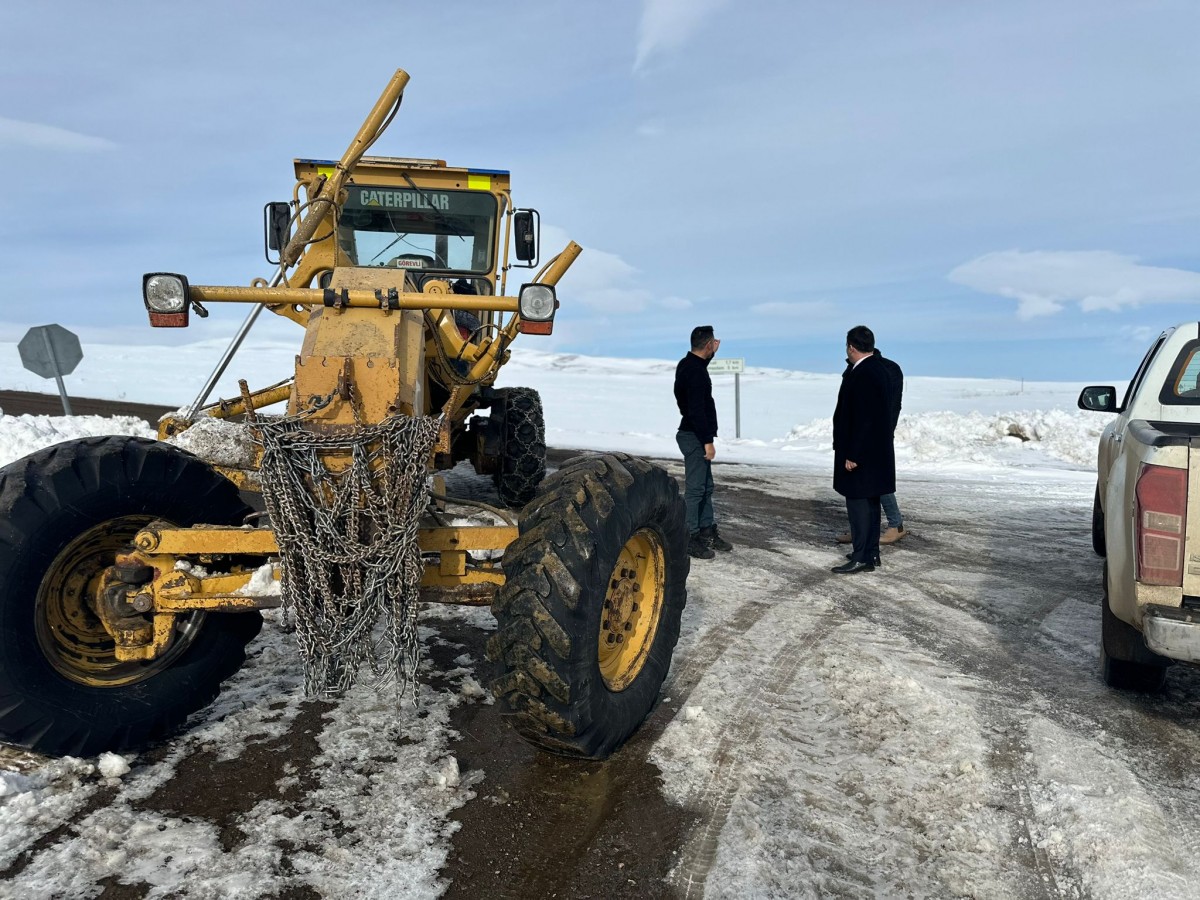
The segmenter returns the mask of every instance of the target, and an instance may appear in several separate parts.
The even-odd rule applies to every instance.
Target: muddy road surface
[[[1164,694],[1147,697],[1108,690],[1098,675],[1100,565],[1088,542],[1091,486],[1083,477],[1014,481],[908,480],[899,487],[909,535],[884,551],[882,569],[848,578],[830,573],[844,551],[832,541],[846,517],[825,473],[718,464],[719,522],[736,551],[693,564],[682,636],[658,707],[630,742],[605,763],[578,763],[542,754],[521,742],[483,688],[491,675],[483,650],[491,619],[486,610],[433,610],[424,622],[425,700],[420,713],[364,689],[340,702],[304,700],[294,644],[270,618],[244,671],[187,732],[130,760],[132,771],[114,778],[87,769],[96,761],[50,761],[13,751],[2,759],[16,785],[0,801],[0,896],[533,897],[1189,897],[1200,895],[1199,673],[1173,668]],[[460,472],[459,484],[485,496],[488,482]]]

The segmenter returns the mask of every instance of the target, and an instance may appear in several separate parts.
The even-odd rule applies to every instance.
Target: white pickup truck
[[[1090,386],[1081,391],[1080,408],[1118,414],[1102,432],[1098,456],[1098,479],[1092,533],[1094,550],[1105,559],[1101,654],[1104,679],[1109,686],[1148,691],[1160,689],[1171,661],[1200,662],[1200,323],[1185,323],[1163,332],[1151,346],[1118,405],[1114,386]]]

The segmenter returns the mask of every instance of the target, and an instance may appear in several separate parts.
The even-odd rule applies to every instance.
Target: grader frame
[[[191,285],[181,276],[154,272],[143,278],[177,278],[185,296],[180,310],[163,313],[146,297],[152,325],[186,326],[189,309],[204,314],[204,303],[252,303],[304,326],[306,334],[291,382],[251,392],[243,381],[242,396],[200,408],[203,398],[186,415],[166,417],[159,425],[160,439],[171,439],[205,417],[255,419],[257,411],[286,400],[288,415],[307,414],[306,429],[332,430],[381,421],[389,415],[439,415],[442,421],[430,467],[447,469],[464,450],[482,468],[480,441],[471,442],[462,425],[477,406],[476,387],[491,385],[519,332],[550,333],[554,314],[531,322],[521,315],[521,297],[505,296],[514,213],[507,172],[448,167],[443,161],[371,157],[363,155],[395,114],[410,76],[398,69],[339,161],[298,160],[291,209],[295,232],[280,248],[279,271],[272,283],[260,279],[248,286]],[[133,547],[105,577],[104,590],[120,597],[99,607],[120,660],[151,660],[169,648],[175,615],[197,611],[236,612],[279,606],[278,596],[250,594],[250,580],[279,550],[272,529],[205,526],[177,528],[157,521],[135,535]],[[460,271],[437,278],[447,259],[416,290],[410,267],[360,266],[342,240],[349,191],[356,189],[388,203],[402,197],[436,216],[440,199],[467,190],[493,197],[504,234],[480,235],[488,243],[474,248],[475,260],[488,260],[468,271],[477,293],[453,294],[450,282]],[[493,561],[471,561],[471,551],[503,551],[519,534],[514,518],[498,526],[421,525],[418,545],[428,560],[421,583],[423,601],[488,605],[505,576]],[[552,290],[582,250],[571,242],[528,283]],[[255,468],[214,467],[243,490],[258,491]],[[179,569],[179,562],[206,563],[222,559],[230,571],[199,577]],[[480,325],[468,333],[456,324],[455,310],[477,315]],[[151,579],[130,584],[120,581],[119,571],[154,572]],[[336,470],[339,459],[326,460]]]
[[[647,460],[620,453],[579,456],[547,477],[541,401],[532,389],[494,386],[518,334],[551,334],[557,302],[555,286],[581,251],[573,242],[537,270],[537,212],[514,209],[507,172],[449,167],[442,161],[366,156],[398,108],[408,77],[401,69],[393,78],[339,161],[297,160],[292,202],[267,205],[267,248],[278,252],[274,277],[243,287],[191,285],[183,275],[156,271],[143,277],[143,299],[154,327],[182,327],[209,302],[249,303],[247,320],[194,403],[160,423],[158,441],[124,435],[74,439],[36,451],[0,470],[0,739],[43,753],[83,756],[141,747],[171,735],[211,701],[241,665],[264,620],[258,611],[287,602],[305,665],[306,690],[333,696],[349,687],[358,671],[397,675],[412,685],[418,665],[417,602],[489,604],[496,624],[486,642],[491,687],[512,727],[541,750],[582,758],[603,759],[623,743],[655,708],[679,636],[689,567],[684,504],[674,477]],[[265,309],[303,326],[305,334],[292,379],[208,404],[208,397],[250,326]],[[520,515],[451,493],[439,472],[463,460],[494,478],[500,499]],[[514,296],[505,296],[510,242],[516,259],[537,272]],[[488,524],[460,525],[462,507],[483,507]],[[245,501],[247,491],[260,491],[273,527]],[[207,449],[205,431],[223,431]],[[267,414],[286,402],[284,419]]]

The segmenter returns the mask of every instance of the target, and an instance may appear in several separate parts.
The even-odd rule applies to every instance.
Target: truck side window
[[[1183,347],[1174,363],[1160,392],[1159,401],[1165,405],[1200,405],[1200,340],[1192,340]]]
[[[1148,369],[1151,362],[1164,342],[1166,334],[1158,338],[1145,356],[1134,377],[1130,382],[1120,409],[1123,410],[1127,409],[1132,399],[1135,395]]]

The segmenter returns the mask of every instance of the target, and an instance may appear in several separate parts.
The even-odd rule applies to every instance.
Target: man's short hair
[[[715,337],[714,327],[711,325],[702,325],[694,328],[691,333],[690,340],[690,345],[693,350],[697,350],[702,348]]]
[[[847,334],[847,345],[862,353],[871,353],[875,347],[875,339],[872,331],[867,326],[859,325],[849,330]]]

